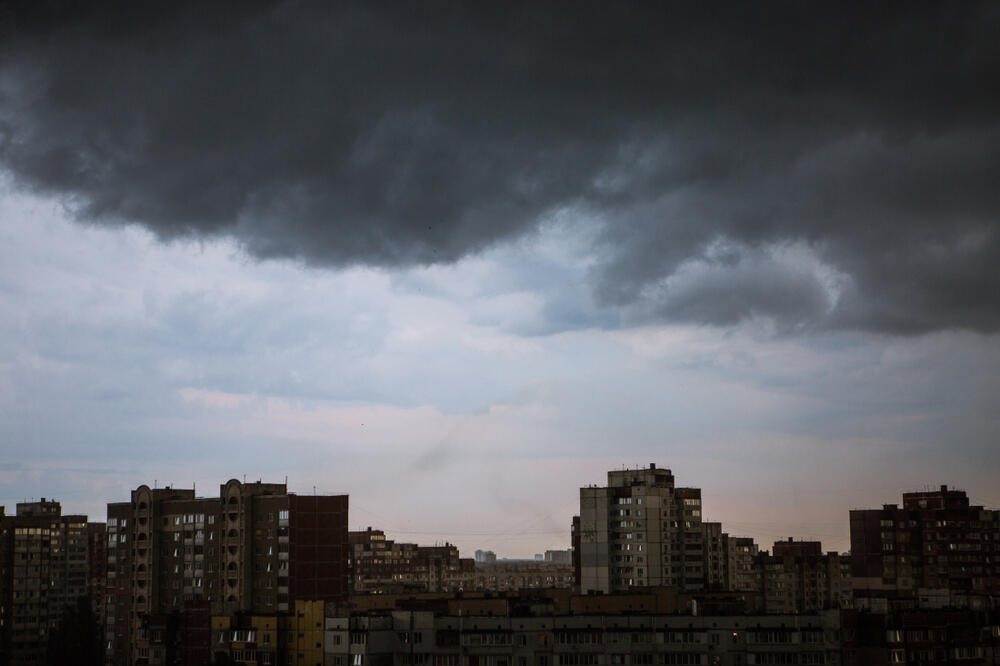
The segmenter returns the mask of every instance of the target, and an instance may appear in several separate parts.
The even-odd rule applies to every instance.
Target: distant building
[[[850,606],[851,590],[850,577],[846,576],[840,555],[835,552],[823,553],[821,543],[817,541],[795,541],[790,539],[773,543],[773,554],[760,553],[757,557],[761,590],[762,611],[768,613],[805,613]]]
[[[702,522],[701,525],[704,548],[703,570],[707,589],[716,590],[726,590],[727,578],[727,541],[728,535],[723,532],[721,522]]]
[[[551,564],[568,565],[572,565],[572,558],[573,552],[571,548],[566,550],[547,550],[544,554],[544,561]]]
[[[108,504],[107,553],[106,661],[111,665],[164,664],[182,654],[207,654],[209,616],[288,613],[297,600],[344,601],[348,593],[348,497],[344,495],[299,495],[288,493],[285,484],[242,483],[234,479],[220,486],[219,497],[196,497],[193,489],[152,489],[144,485],[131,492],[131,501]],[[176,620],[202,617],[204,622],[191,620],[188,634]]]
[[[490,551],[476,550],[474,554],[474,559],[475,563],[493,563],[497,561],[497,557],[494,551]]]
[[[574,584],[573,565],[534,560],[515,561],[517,560],[476,564],[473,584],[465,589],[490,592],[509,592],[532,589],[572,588]]]
[[[390,594],[404,592],[433,592],[472,589],[475,567],[473,559],[461,558],[456,546],[447,543],[442,546],[425,546],[388,540],[382,530],[369,529],[362,531],[353,531],[349,533],[351,548],[350,562],[351,574],[351,589],[353,593],[369,593]]]
[[[760,577],[756,562],[759,551],[759,546],[751,537],[734,537],[725,535],[726,585],[727,590],[748,592],[758,590],[760,585]]]
[[[580,488],[579,532],[574,537],[574,546],[579,542],[580,590],[606,592],[623,591],[632,587],[666,585],[688,591],[705,590],[705,535],[702,530],[701,491],[697,488],[677,488],[670,469],[658,469],[651,463],[648,469],[609,471],[607,487]]]
[[[92,598],[91,563],[88,553],[88,517],[81,515],[62,515],[60,502],[43,498],[39,501],[16,504],[16,516],[7,516],[0,506],[0,660],[11,665],[45,663],[51,634],[56,631],[67,609],[76,605],[81,598]]]
[[[904,493],[902,508],[892,503],[880,508],[850,511],[851,567],[855,599],[863,607],[890,609],[894,606],[943,605],[974,608],[987,605],[989,598],[1000,594],[1000,511],[971,505],[965,492],[940,486],[939,490]]]

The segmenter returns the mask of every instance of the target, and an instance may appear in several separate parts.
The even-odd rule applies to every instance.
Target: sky
[[[946,484],[966,490],[974,502],[1000,508],[1000,269],[1000,8],[994,3],[888,3],[876,7],[813,3],[508,3],[489,9],[472,2],[406,4],[281,2],[145,4],[59,2],[10,4],[0,19],[0,504],[47,496],[95,518],[141,483],[190,487],[207,496],[229,478],[286,482],[294,493],[350,493],[351,529],[374,526],[401,540],[489,549],[514,558],[567,546],[580,486],[605,483],[607,470],[649,465],[672,468],[678,485],[703,488],[704,518],[768,546],[784,537],[820,539],[828,550],[849,550],[848,510],[898,502],[902,492]]]

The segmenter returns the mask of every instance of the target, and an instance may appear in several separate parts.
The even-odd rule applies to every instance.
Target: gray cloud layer
[[[290,2],[250,5],[224,15],[202,3],[165,5],[155,12],[72,3],[11,12],[0,62],[0,162],[22,186],[63,198],[81,221],[141,224],[162,237],[227,235],[258,257],[293,258],[324,267],[360,264],[395,266],[448,262],[530,232],[551,215],[573,211],[600,223],[591,285],[599,302],[637,319],[727,324],[762,316],[789,330],[836,326],[910,334],[944,328],[1000,329],[1000,186],[1000,8],[990,3],[910,3],[857,9],[808,3],[656,7],[636,3],[504,6],[503,11],[429,3],[397,9]]]

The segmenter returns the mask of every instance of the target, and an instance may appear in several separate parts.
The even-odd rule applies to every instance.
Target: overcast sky
[[[396,538],[520,556],[567,546],[580,486],[604,483],[607,470],[653,462],[672,469],[679,485],[702,487],[706,518],[768,546],[776,537],[819,538],[828,549],[849,549],[847,510],[898,501],[902,492],[946,483],[966,489],[976,502],[1000,507],[1000,223],[1000,6],[994,3],[902,3],[859,8],[798,2],[758,4],[508,3],[492,11],[459,4],[245,3],[224,13],[204,3],[147,3],[12,3],[0,17],[0,503],[47,495],[96,518],[140,483],[176,484],[210,495],[229,477],[287,481],[294,492],[349,492],[352,528],[380,527]]]

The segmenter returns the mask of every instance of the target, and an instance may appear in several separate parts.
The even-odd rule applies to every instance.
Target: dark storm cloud
[[[486,11],[474,5],[420,3],[420,7],[298,3],[252,4],[225,15],[206,3],[100,7],[84,3],[8,10],[0,71],[0,161],[22,186],[62,197],[82,221],[140,224],[163,236],[232,236],[256,257],[297,258],[322,267],[361,264],[392,266],[447,262],[533,230],[547,215],[574,210],[602,224],[592,286],[600,302],[655,319],[728,325],[752,317],[768,317],[790,327],[835,326],[909,333],[954,327],[988,331],[1000,329],[1000,186],[1000,9],[993,3],[820,6],[816,3],[677,5],[610,3],[512,6]]]

